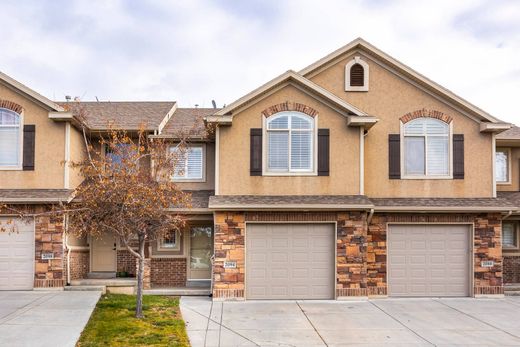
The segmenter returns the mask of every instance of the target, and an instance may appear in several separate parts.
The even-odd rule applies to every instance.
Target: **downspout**
[[[71,269],[70,263],[70,259],[71,247],[68,243],[68,216],[69,215],[65,214],[64,219],[65,239],[65,245],[67,249],[67,277],[66,282],[67,280],[67,285],[70,285],[70,267]]]
[[[367,226],[370,225],[372,219],[374,214],[374,208],[371,208],[369,214],[367,218]]]
[[[504,220],[508,218],[512,215],[513,211],[511,210],[501,219]]]

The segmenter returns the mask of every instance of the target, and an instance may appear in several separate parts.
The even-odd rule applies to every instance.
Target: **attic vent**
[[[364,68],[358,62],[351,67],[350,72],[350,86],[355,87],[362,87],[364,84]]]

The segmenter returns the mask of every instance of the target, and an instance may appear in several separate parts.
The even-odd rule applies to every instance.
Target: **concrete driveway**
[[[93,310],[102,292],[78,292],[56,291],[0,291],[0,346],[7,346],[56,347],[75,346],[77,341]]]
[[[468,298],[446,299],[380,299],[365,301],[279,301],[212,302],[207,298],[181,297],[181,311],[184,318],[192,347],[211,346],[380,346],[520,346],[520,297],[507,297],[503,299],[476,299]]]

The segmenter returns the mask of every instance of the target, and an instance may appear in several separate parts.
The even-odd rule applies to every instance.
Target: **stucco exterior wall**
[[[346,118],[308,94],[290,84],[234,115],[233,123],[230,127],[221,126],[219,140],[220,145],[219,156],[219,194],[224,195],[317,195],[321,194],[342,195],[359,194],[359,129],[348,127]],[[323,128],[330,129],[330,176],[250,176],[250,128],[263,128],[263,117],[260,113],[269,107],[288,101],[300,103],[313,108],[318,111],[317,128]]]
[[[0,170],[0,189],[29,189],[33,188],[52,189],[64,189],[64,168],[62,163],[64,159],[65,143],[65,124],[60,122],[51,121],[48,117],[48,110],[38,104],[27,97],[16,92],[0,83],[0,100],[7,100],[18,104],[23,107],[23,124],[35,124],[35,167],[34,171],[13,170]]]
[[[70,139],[70,155],[71,163],[80,162],[86,158],[86,149],[83,137],[81,131],[71,126]],[[69,167],[69,188],[73,189],[79,185],[83,180],[83,178],[80,172],[79,168]]]
[[[314,82],[369,114],[378,117],[379,121],[368,133],[365,139],[365,194],[374,197],[491,197],[493,189],[492,168],[492,138],[490,134],[482,134],[479,130],[479,123],[469,118],[443,102],[418,88],[360,53],[348,55],[314,75],[307,76]],[[409,180],[403,179],[391,181],[388,177],[388,134],[400,134],[400,118],[406,114],[423,108],[441,112],[453,118],[453,134],[464,134],[465,144],[465,180],[429,180],[419,179]],[[357,55],[362,57],[369,65],[369,92],[345,92],[345,64]]]

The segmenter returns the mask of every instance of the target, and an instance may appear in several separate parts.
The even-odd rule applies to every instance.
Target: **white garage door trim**
[[[331,300],[337,300],[337,221],[248,221],[245,222],[244,243],[244,272],[245,270],[244,279],[244,299],[247,300],[248,299],[247,294],[247,234],[248,226],[258,224],[325,224],[333,226],[333,235],[334,239],[333,246],[334,258],[333,265],[334,263],[333,286],[333,296]]]
[[[467,267],[469,281],[468,282],[468,297],[474,297],[474,257],[475,253],[474,246],[474,223],[468,222],[456,222],[452,223],[442,222],[434,223],[400,222],[387,222],[386,225],[386,239],[387,243],[386,250],[387,256],[386,267],[387,289],[387,294],[390,298],[392,295],[391,293],[392,289],[390,283],[390,257],[391,253],[390,246],[390,235],[392,226],[409,225],[452,225],[467,226],[469,231],[468,240],[469,244],[468,251],[468,269]]]
[[[21,287],[15,287],[3,289],[0,290],[34,290],[34,284],[35,262],[35,220],[33,216],[29,222],[31,225],[31,243],[30,247],[31,251],[31,278],[30,282],[27,286]],[[17,216],[9,215],[0,215],[0,219],[12,218],[14,220],[21,219]]]

